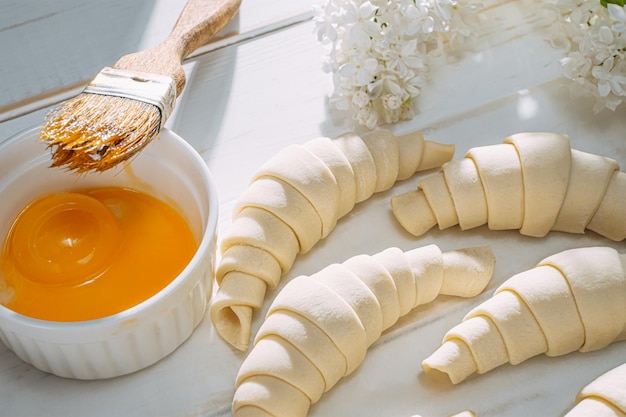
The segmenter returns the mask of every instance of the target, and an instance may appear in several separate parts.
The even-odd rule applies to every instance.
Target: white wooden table
[[[473,409],[480,417],[561,416],[571,406],[576,392],[592,378],[626,361],[626,343],[617,343],[602,351],[556,358],[537,357],[517,366],[507,365],[456,386],[432,381],[421,372],[420,362],[436,349],[445,331],[459,322],[470,308],[490,296],[497,285],[517,272],[528,269],[548,255],[576,246],[607,245],[625,251],[624,243],[611,242],[592,233],[580,237],[555,232],[543,239],[523,237],[517,232],[491,232],[483,228],[461,233],[457,228],[430,232],[420,239],[412,238],[397,225],[389,209],[389,197],[415,187],[417,176],[361,204],[339,222],[332,234],[299,260],[283,282],[361,253],[372,254],[394,245],[406,250],[434,242],[444,249],[491,244],[498,259],[494,279],[483,294],[467,301],[444,297],[411,313],[378,340],[359,369],[341,382],[312,407],[309,416],[445,416],[464,409]],[[287,144],[300,143],[320,135],[333,137],[353,128],[349,122],[327,108],[325,98],[332,89],[332,78],[320,70],[325,49],[314,39],[311,0],[244,0],[240,13],[215,42],[199,51],[184,65],[190,79],[168,126],[199,150],[217,180],[220,200],[220,231],[229,228],[231,206],[258,167]],[[535,4],[521,0],[497,1],[482,39],[486,44],[454,64],[433,68],[430,84],[419,99],[416,118],[390,127],[398,133],[422,129],[427,139],[456,144],[458,158],[473,146],[499,143],[509,134],[524,131],[555,131],[570,134],[574,148],[610,156],[626,167],[626,109],[593,116],[590,103],[571,99],[562,79],[558,62],[561,52],[550,47],[536,31]],[[4,0],[0,5],[0,142],[27,127],[40,124],[49,106],[78,92],[97,71],[126,53],[155,44],[168,33],[184,1],[180,0],[140,1],[107,0],[97,3],[84,0],[61,0],[54,2]],[[146,370],[116,379],[90,382],[63,379],[37,371],[0,346],[0,416],[122,416],[135,417],[229,416],[235,376],[245,354],[231,348],[216,335],[207,316],[192,337],[173,354]],[[261,313],[255,319],[253,331],[260,325]]]

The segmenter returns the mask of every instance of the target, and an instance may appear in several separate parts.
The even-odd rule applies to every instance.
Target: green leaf
[[[600,0],[602,6],[607,7],[608,4],[610,3],[618,5],[624,7],[625,5],[625,0]]]

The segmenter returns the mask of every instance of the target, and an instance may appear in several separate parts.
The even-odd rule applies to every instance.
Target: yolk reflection
[[[19,214],[7,236],[2,253],[2,285],[10,294],[4,305],[17,313],[40,319],[58,321],[79,321],[100,318],[125,310],[147,299],[162,289],[178,275],[192,258],[197,248],[197,243],[189,226],[178,212],[165,203],[147,194],[124,188],[106,187],[71,192],[55,193],[41,197],[32,202]]]

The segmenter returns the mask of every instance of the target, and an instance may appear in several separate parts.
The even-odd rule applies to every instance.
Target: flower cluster
[[[429,58],[444,55],[448,49],[457,47],[472,35],[471,29],[477,22],[477,16],[474,12],[478,5],[466,0],[324,0],[323,4],[315,6],[315,20],[318,40],[330,47],[328,58],[324,65],[324,70],[333,74],[334,91],[329,99],[330,105],[340,110],[350,111],[358,123],[371,129],[378,125],[412,118],[414,114],[414,100],[428,82]]]
[[[562,75],[571,81],[570,87],[573,94],[578,96],[591,97],[595,100],[593,109],[596,114],[604,109],[615,110],[626,97],[626,8],[622,5],[601,2],[601,0],[560,0],[551,7],[557,14],[557,23],[553,28],[550,39],[553,46],[563,48],[566,52],[561,61]]]

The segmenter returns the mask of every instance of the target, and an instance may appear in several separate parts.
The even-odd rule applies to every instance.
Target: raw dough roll
[[[418,306],[432,301],[440,294],[463,297],[473,297],[485,288],[493,273],[496,261],[489,247],[470,248],[442,253],[436,245],[430,245],[405,252],[397,248],[390,248],[373,256],[357,255],[340,264],[333,264],[310,276],[297,276],[281,290],[272,303],[255,339],[254,345],[241,367],[237,377],[232,409],[234,417],[249,416],[302,417],[307,415],[309,405],[317,401],[343,377],[354,371],[366,357],[367,349],[403,314]],[[292,404],[293,408],[285,409],[285,404]]]
[[[552,230],[581,234],[588,229],[615,241],[626,239],[626,218],[620,209],[626,206],[626,174],[620,171],[617,162],[612,159],[571,149],[568,136],[556,133],[519,133],[506,138],[504,143],[470,149],[462,159],[445,163],[440,172],[422,180],[414,190],[391,197],[391,208],[398,222],[411,234],[418,237],[437,225],[444,229],[458,224],[464,230],[487,224],[491,230],[519,230],[521,234],[541,238]]]
[[[464,318],[462,322],[447,332],[440,347],[421,364],[425,372],[436,371],[446,373],[453,383],[459,383],[474,373],[482,374],[505,363],[518,364],[531,357],[544,353],[550,356],[563,355],[577,350],[585,352],[601,349],[614,342],[626,339],[626,279],[625,274],[626,256],[609,247],[591,247],[567,250],[546,258],[534,268],[511,277],[496,290],[493,297],[471,310]]]
[[[220,258],[216,271],[217,290],[210,307],[210,317],[219,335],[236,348],[245,350],[249,347],[251,322],[254,310],[262,306],[267,288],[275,287],[283,274],[289,271],[298,254],[307,252],[320,240],[329,235],[339,219],[350,211],[357,203],[367,199],[374,193],[388,189],[398,180],[407,178],[418,171],[438,167],[452,158],[455,146],[425,141],[420,131],[396,137],[389,130],[379,129],[363,135],[346,134],[334,139],[320,137],[299,145],[288,146],[263,165],[254,176],[249,186],[234,204],[232,225],[220,241]]]
[[[490,229],[495,230],[518,229],[523,225],[525,198],[523,188],[524,183],[521,163],[515,146],[505,143],[496,145],[476,148],[468,150],[466,157],[473,160],[478,170],[479,176],[484,190],[487,203],[488,219],[488,225]]]
[[[576,396],[576,403],[572,409],[564,417],[584,417],[588,416],[601,417],[622,417],[626,416],[626,364],[623,364],[601,375],[582,389]]]

